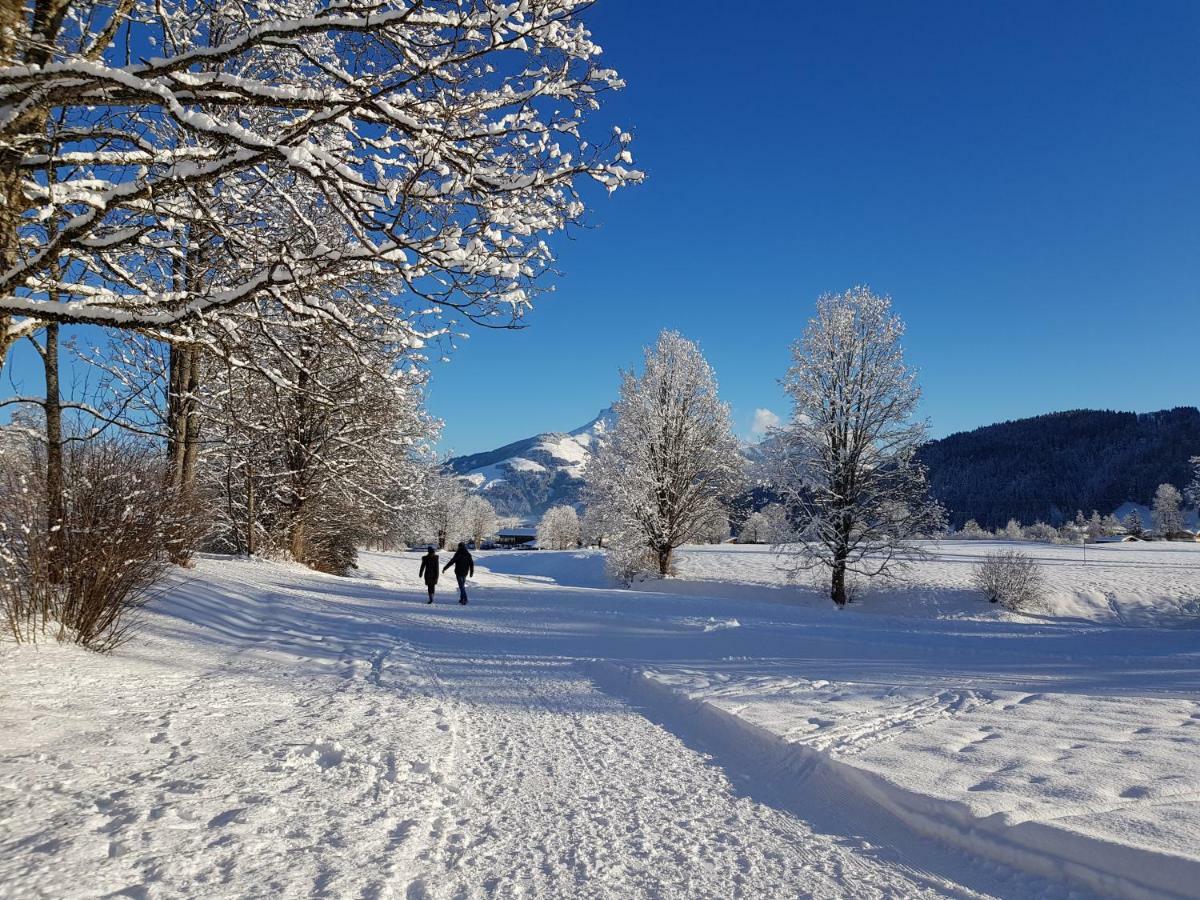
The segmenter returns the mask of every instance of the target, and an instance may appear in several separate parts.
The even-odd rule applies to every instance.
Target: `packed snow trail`
[[[483,896],[590,897],[639,897],[934,896],[957,893],[949,883],[871,857],[818,833],[794,817],[737,794],[721,772],[669,733],[601,691],[567,663],[532,659],[460,657],[433,661],[447,689],[460,742],[446,784],[448,804],[431,824],[431,850],[407,891],[409,896],[440,898]]]
[[[1156,691],[1181,703],[1195,694],[1194,634],[1147,630],[1143,638],[1096,628],[838,617],[772,604],[556,584],[551,574],[503,574],[482,565],[471,605],[462,608],[449,595],[426,607],[414,555],[364,554],[362,577],[341,579],[268,563],[202,558],[193,572],[177,574],[137,640],[109,658],[51,644],[40,649],[0,647],[0,895],[15,897],[466,897],[1085,896],[1070,888],[918,838],[871,803],[781,757],[743,752],[681,708],[656,708],[604,673],[662,667],[696,683],[729,684],[734,705],[759,697],[757,683],[792,704],[791,685],[822,700],[815,676],[905,686],[897,700],[930,688],[947,703],[877,718],[900,737],[976,715],[976,700],[997,689],[1044,690],[1134,695],[1121,710]],[[858,690],[806,725],[871,751],[877,730],[863,737],[835,706],[867,714],[877,702]],[[586,586],[588,561],[549,554],[514,554],[522,566],[568,565]],[[1060,647],[1076,656],[1064,667]]]

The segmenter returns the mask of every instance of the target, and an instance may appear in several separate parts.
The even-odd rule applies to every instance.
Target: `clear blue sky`
[[[479,452],[531,434],[580,426],[615,398],[618,368],[634,365],[662,327],[675,328],[702,344],[743,436],[760,406],[786,416],[788,406],[777,381],[820,293],[864,283],[891,296],[908,325],[907,353],[921,374],[934,435],[1041,412],[1086,407],[1145,411],[1200,402],[1200,3],[1190,0],[1138,2],[832,3],[599,0],[589,14],[605,57],[628,81],[628,90],[608,98],[598,120],[631,129],[636,164],[648,173],[647,183],[609,197],[596,190],[590,228],[555,241],[563,276],[518,332],[475,332],[434,369],[428,405],[446,423],[441,448],[453,453]],[[33,352],[19,346],[7,375],[26,385],[38,380]]]
[[[633,131],[635,160],[650,176],[644,185],[597,199],[589,230],[556,242],[563,276],[518,332],[476,333],[433,371],[429,407],[446,422],[442,447],[456,453],[480,451],[530,434],[580,425],[615,397],[618,367],[633,365],[661,328],[672,327],[701,342],[744,435],[757,407],[788,411],[777,381],[820,293],[864,283],[892,296],[909,329],[908,354],[922,374],[926,412],[937,435],[1009,418],[1079,407],[1148,410],[1200,403],[1200,5],[1194,2],[815,3],[600,0],[590,15],[607,64],[619,69],[630,86],[608,102],[601,116]]]

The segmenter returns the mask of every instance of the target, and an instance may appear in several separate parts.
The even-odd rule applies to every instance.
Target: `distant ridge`
[[[1188,458],[1200,454],[1200,409],[1180,407],[1144,414],[1101,410],[1074,410],[997,423],[932,441],[921,448],[920,457],[928,467],[932,492],[946,507],[955,528],[972,518],[986,528],[1003,527],[1011,517],[1029,525],[1038,520],[1058,525],[1079,511],[1109,513],[1131,504],[1148,506],[1158,485],[1167,482],[1183,490],[1193,477]],[[587,424],[569,432],[547,432],[488,451],[451,458],[446,467],[491,500],[501,514],[535,522],[548,507],[562,503],[580,504],[586,466],[613,424],[613,410],[607,407]],[[771,499],[769,490],[761,487],[743,499],[752,509]],[[762,445],[746,444],[741,450],[751,464],[762,463]]]
[[[1126,503],[1149,504],[1159,483],[1171,483],[1182,491],[1193,477],[1189,457],[1200,454],[1200,410],[1194,407],[1181,407],[1145,414],[1099,410],[1072,410],[994,424],[932,441],[920,450],[920,458],[928,466],[932,493],[946,506],[955,527],[972,518],[986,528],[1003,527],[1010,517],[1029,525],[1038,520],[1058,525],[1077,511],[1111,513]]]

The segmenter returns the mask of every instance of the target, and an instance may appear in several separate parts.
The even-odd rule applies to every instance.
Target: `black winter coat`
[[[423,577],[427,584],[437,584],[439,577],[439,557],[435,554],[428,553],[421,558],[421,563],[419,573],[419,577]]]
[[[473,577],[474,571],[473,558],[467,549],[459,548],[454,554],[443,570],[444,571],[453,564],[456,576],[469,576]]]

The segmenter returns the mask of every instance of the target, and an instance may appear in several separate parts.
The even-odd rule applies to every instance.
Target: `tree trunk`
[[[305,562],[307,549],[306,542],[306,528],[303,520],[304,508],[303,500],[293,506],[293,512],[294,518],[290,533],[290,549],[293,559],[298,562]]]
[[[255,528],[255,495],[253,479],[253,468],[247,464],[246,473],[246,551],[249,556],[253,556],[255,552],[254,534]]]
[[[48,538],[48,551],[51,579],[54,584],[62,581],[64,561],[64,496],[62,414],[59,369],[59,324],[51,323],[46,326],[43,360],[45,377],[45,398],[44,407],[47,453],[46,490]]]
[[[831,581],[831,598],[838,607],[844,607],[847,603],[846,580],[846,562],[847,554],[844,548],[838,548],[834,556]]]
[[[170,484],[184,496],[189,495],[194,488],[201,422],[197,395],[200,381],[200,351],[196,348],[171,345],[169,356],[167,431],[168,476]]]
[[[659,574],[664,577],[670,575],[673,550],[671,546],[657,548],[656,553],[659,570]]]

